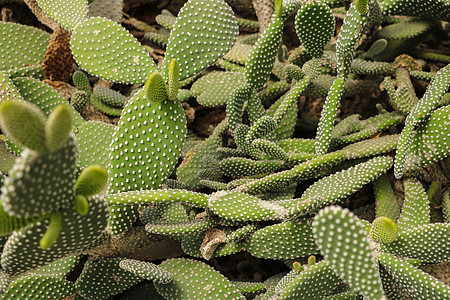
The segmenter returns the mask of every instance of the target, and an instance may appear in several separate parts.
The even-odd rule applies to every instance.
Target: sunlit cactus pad
[[[125,191],[158,188],[161,184],[172,171],[179,158],[186,132],[184,112],[179,102],[166,101],[159,103],[151,103],[145,97],[145,90],[141,89],[130,99],[124,109],[112,139],[109,168],[110,180],[109,194]],[[135,148],[138,146],[143,148]]]
[[[180,81],[188,78],[214,63],[224,55],[233,45],[237,39],[238,31],[238,27],[237,22],[231,9],[225,1],[221,0],[189,0],[182,8],[179,13],[168,43],[163,66],[163,76],[166,78],[165,70],[172,59],[176,59],[180,66]],[[193,39],[186,39],[186,35],[192,35]]]
[[[37,3],[44,12],[53,19],[61,25],[62,27],[70,32],[72,32],[76,25],[80,22],[87,18],[88,6],[88,0],[73,0],[75,1],[59,0],[54,1],[52,0],[38,0]]]
[[[211,267],[199,261],[181,258],[165,260],[160,266],[172,274],[173,280],[167,284],[154,283],[157,290],[165,299],[242,299],[246,299],[229,280]]]
[[[71,48],[75,59],[80,66],[86,71],[91,74],[110,81],[128,84],[135,83],[144,83],[148,75],[155,70],[155,64],[146,51],[132,35],[124,28],[118,24],[108,19],[99,17],[95,17],[84,21],[77,26],[72,35],[71,42]]]
[[[63,223],[61,231],[59,236],[55,243],[48,249],[44,250],[39,247],[39,242],[50,221],[46,220],[28,226],[19,231],[14,232],[8,239],[4,247],[1,259],[1,263],[2,269],[11,274],[19,274],[34,268],[40,267],[64,256],[79,251],[84,250],[92,244],[103,234],[109,218],[109,209],[105,201],[97,196],[88,198],[89,210],[87,214],[83,216],[79,215],[74,209],[70,208],[61,211]]]
[[[30,65],[41,63],[44,58],[45,53],[50,37],[48,33],[33,27],[7,22],[0,22],[0,31],[2,35],[0,39],[0,47],[2,51],[0,55],[0,70],[8,70],[15,67],[24,67]],[[19,43],[18,37],[20,33],[21,38]],[[24,41],[23,37],[26,37]]]

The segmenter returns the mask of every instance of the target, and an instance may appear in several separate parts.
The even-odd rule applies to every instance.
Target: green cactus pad
[[[4,101],[0,107],[0,125],[2,130],[7,136],[10,139],[14,142],[29,148],[35,151],[42,153],[46,152],[45,139],[45,124],[46,120],[44,115],[36,106],[29,103],[12,101]]]
[[[310,222],[306,221],[303,222],[287,221],[285,222],[265,227],[253,233],[248,243],[247,249],[253,256],[268,259],[290,259],[319,253],[313,237]]]
[[[71,99],[71,104],[76,111],[80,113],[82,112],[84,108],[87,104],[89,100],[90,99],[89,94],[84,91],[83,91],[80,90],[73,93]]]
[[[370,299],[382,299],[383,293],[381,282],[376,261],[372,254],[364,227],[357,217],[347,209],[343,209],[337,206],[329,206],[320,211],[315,218],[313,224],[313,231],[315,240],[322,254],[328,262],[331,269],[354,289]]]
[[[62,299],[75,294],[75,288],[73,283],[64,279],[55,278],[47,275],[39,275],[31,274],[19,278],[12,282],[4,295],[3,293],[2,299],[9,299],[13,300],[18,299],[49,299],[47,300]]]
[[[290,210],[289,215],[293,215],[297,214],[302,215],[315,212],[319,209],[323,207],[337,202],[341,199],[352,194],[366,184],[377,178],[386,172],[392,165],[392,158],[387,156],[383,156],[379,157],[376,157],[366,162],[362,163],[343,171],[334,174],[317,181],[308,188],[302,195],[301,200],[297,203],[293,203],[293,206]]]
[[[122,114],[122,108],[113,107],[106,104],[97,97],[96,95],[92,94],[91,95],[90,100],[92,104],[95,108],[101,112],[110,116],[118,117],[119,116]]]
[[[141,203],[139,204],[162,202],[182,202],[191,204],[197,207],[206,207],[208,202],[207,200],[207,196],[204,194],[182,190],[169,190],[160,189],[158,190],[132,191],[115,194],[112,194],[105,196],[105,200],[111,205],[126,204],[132,204]]]
[[[422,300],[435,299],[450,299],[450,287],[441,282],[410,264],[398,258],[391,254],[385,253],[381,253],[378,258],[381,264],[387,271],[387,272],[393,276],[401,287],[409,293],[414,296],[414,299]]]
[[[92,92],[91,86],[89,80],[89,79],[86,74],[82,71],[78,70],[79,71],[75,71],[72,75],[72,80],[74,84],[77,89],[85,92],[89,94],[89,96]]]
[[[62,104],[58,104],[50,114],[47,121],[45,125],[45,143],[48,150],[52,152],[60,148],[67,140],[72,129],[72,115],[68,105]]]
[[[231,191],[220,191],[211,195],[208,202],[208,208],[213,212],[223,218],[228,220],[241,221],[253,221],[276,220],[282,219],[288,211],[282,206],[276,203],[277,202],[264,201],[256,197],[248,195],[243,193]]]
[[[402,257],[422,260],[428,263],[435,263],[448,261],[450,256],[449,236],[450,232],[450,228],[448,223],[435,223],[418,226],[407,230],[402,231],[396,240],[389,244],[383,245],[382,249],[397,256]]]
[[[167,29],[172,30],[176,21],[176,17],[169,11],[165,9],[163,9],[160,14],[155,17],[155,20],[158,24]]]
[[[116,91],[106,87],[98,86],[93,89],[93,94],[101,101],[106,105],[116,108],[118,108],[122,109],[124,106],[127,98],[123,95],[120,93]]]
[[[75,182],[75,164],[76,150],[75,139],[72,134],[66,144],[55,152],[41,156],[27,149],[22,152],[22,156],[16,162],[2,188],[1,200],[5,211],[12,216],[29,218],[27,217],[39,216],[71,205],[74,196],[73,191],[73,186]]]
[[[24,99],[34,104],[39,107],[46,116],[49,116],[50,114],[58,104],[67,104],[67,102],[57,91],[47,84],[43,82],[33,78],[14,78],[13,80],[14,84],[20,92]],[[69,108],[72,113],[72,122],[75,126],[79,126],[83,124],[84,120],[82,117],[74,108],[71,107]]]
[[[101,300],[119,293],[138,283],[144,279],[123,269],[119,266],[121,259],[116,258],[99,261],[88,260],[88,261],[85,265],[81,274],[76,281],[75,286],[77,293],[83,297],[92,300]]]
[[[217,220],[208,217],[206,218],[196,219],[188,221],[183,222],[171,223],[161,223],[157,222],[153,223],[147,223],[145,227],[146,231],[153,234],[163,235],[167,235],[173,237],[181,237],[188,234],[204,231],[212,227],[217,224]]]
[[[280,18],[275,16],[272,21],[253,47],[248,59],[247,59],[245,71],[245,78],[247,82],[252,88],[257,89],[261,88],[267,81],[272,71],[280,43],[283,26],[283,20]]]
[[[109,160],[109,145],[111,142],[111,138],[114,132],[115,128],[113,125],[95,121],[89,121],[77,128],[77,142],[78,146],[77,161],[77,167],[79,170],[83,170],[89,166],[97,164],[105,168],[107,167]]]
[[[155,71],[156,67],[148,53],[130,33],[118,24],[108,19],[99,17],[95,17],[84,21],[77,26],[72,35],[71,40],[71,48],[75,59],[80,66],[87,72],[100,78],[120,83],[129,84],[143,84],[151,72]]]
[[[170,36],[163,64],[161,70],[164,78],[167,79],[167,67],[172,59],[176,59],[180,66],[180,81],[192,76],[211,65],[221,58],[229,51],[237,39],[238,31],[238,25],[230,6],[222,0],[189,0],[181,9],[179,13]]]
[[[136,205],[110,205],[110,214],[111,216],[109,224],[111,231],[113,235],[118,235],[128,230],[137,219],[139,215],[138,209],[140,205],[134,204]]]
[[[26,226],[31,223],[34,223],[38,221],[43,219],[43,217],[25,218],[20,218],[11,216],[2,208],[4,207],[0,205],[0,236],[8,236],[13,232]]]
[[[50,39],[50,35],[46,32],[31,26],[26,26],[16,23],[4,22],[0,22],[0,32],[2,32],[2,37],[0,40],[0,47],[3,51],[0,55],[0,70],[8,70],[17,67],[23,67],[36,64],[40,64],[43,60],[45,55],[46,49]],[[18,39],[19,36],[23,38]]]
[[[407,117],[405,121],[405,126],[400,137],[395,158],[394,171],[395,177],[398,179],[402,177],[407,154],[410,150],[410,148],[414,134],[414,130],[418,125],[423,124],[431,113],[450,86],[450,63],[448,65],[440,69],[428,87],[424,95],[416,106],[412,109],[410,114]],[[436,125],[440,126],[444,125],[438,116],[438,120],[434,121]]]
[[[331,87],[327,96],[321,115],[317,131],[316,142],[316,154],[322,155],[328,152],[329,147],[331,142],[331,136],[334,125],[335,118],[337,111],[338,106],[343,93],[344,85],[344,80],[341,78],[336,78]]]
[[[24,100],[18,89],[16,87],[11,79],[7,76],[6,72],[4,72],[0,70],[0,103],[1,103],[5,101],[19,101],[19,102]]]
[[[116,22],[120,22],[122,18],[123,14],[123,10],[124,0],[110,0],[106,1],[98,0],[88,0],[89,4],[88,16],[91,17],[99,16],[108,18]]]
[[[81,255],[73,255],[63,258],[59,259],[34,271],[35,274],[51,276],[57,278],[63,279],[68,274],[77,266],[80,260]]]
[[[61,231],[59,236],[55,243],[49,249],[44,250],[39,247],[39,242],[49,223],[48,219],[26,227],[19,231],[15,231],[8,239],[4,247],[1,259],[1,263],[2,269],[11,274],[19,274],[32,269],[45,265],[65,256],[87,249],[91,244],[103,234],[109,218],[109,210],[105,201],[97,196],[93,196],[88,199],[89,205],[89,211],[85,216],[80,216],[75,210],[71,208],[61,211],[63,221]]]
[[[335,29],[335,19],[331,10],[325,3],[318,1],[310,1],[302,5],[296,16],[295,23],[296,31],[302,44],[307,52],[313,57],[318,58],[322,57],[325,45],[329,42]]]
[[[168,100],[168,97],[166,85],[164,80],[161,74],[157,72],[152,72],[146,81],[145,86],[145,96],[147,100],[153,103],[159,103]]]
[[[227,52],[223,58],[225,60],[236,64],[245,65],[246,61],[247,60],[252,49],[252,45],[244,44],[240,42],[240,40],[238,40],[238,42],[231,48],[229,52]]]
[[[249,176],[260,174],[275,172],[283,168],[284,162],[277,160],[263,160],[257,161],[245,158],[232,157],[223,160],[220,162],[219,167],[224,175],[236,178],[236,177]]]
[[[65,29],[71,33],[80,21],[87,19],[88,7],[88,0],[73,0],[75,1],[59,0],[54,1],[52,0],[37,0],[37,3],[44,13],[50,17],[58,23]]]
[[[341,279],[332,271],[328,262],[324,260],[307,268],[298,275],[281,291],[278,299],[282,300],[286,300],[290,299],[293,300],[321,298],[327,295],[331,292],[341,283]]]
[[[186,133],[186,124],[185,115],[180,103],[170,101],[158,103],[151,103],[145,99],[145,89],[141,89],[127,102],[113,136],[111,145],[110,162],[108,169],[110,177],[109,194],[125,191],[156,188],[171,174],[179,158]]]
[[[376,217],[380,217],[382,216],[387,217],[393,220],[397,220],[400,215],[400,209],[395,196],[394,192],[387,175],[383,175],[374,181],[374,189],[376,202]]]
[[[172,59],[173,60],[169,62],[168,68],[168,72],[167,91],[168,100],[173,101],[177,98],[179,90],[181,86],[181,82],[179,81],[180,71],[180,67],[177,61],[178,60]]]
[[[450,4],[445,1],[435,1],[429,2],[426,0],[411,0],[407,1],[399,0],[389,0],[383,1],[380,4],[383,14],[389,15],[399,15],[416,16],[422,18],[436,20],[450,21]]]
[[[91,165],[82,171],[77,180],[75,184],[75,195],[81,195],[87,197],[97,194],[103,191],[106,186],[108,178],[107,171],[102,167],[98,165]]]
[[[244,76],[242,73],[234,72],[212,72],[204,76],[203,76],[194,83],[191,88],[192,93],[196,96],[196,99],[199,104],[210,107],[217,107],[224,106],[227,100],[235,89],[244,83]]]
[[[171,283],[165,284],[154,283],[157,290],[165,299],[231,299],[246,299],[229,280],[211,267],[199,261],[181,258],[165,260],[160,266],[172,274],[173,279]]]
[[[135,275],[140,277],[146,280],[153,281],[157,283],[164,284],[170,283],[172,280],[172,275],[163,268],[159,267],[159,266],[152,263],[131,259],[127,259],[120,261],[119,266],[123,269],[134,274]]]
[[[404,180],[405,197],[403,203],[402,211],[398,220],[397,219],[398,226],[400,230],[405,230],[415,226],[418,226],[428,224],[430,221],[430,210],[428,198],[426,194],[425,190],[420,182],[416,179],[411,179]]]
[[[445,106],[434,111],[425,123],[418,127],[417,131],[412,140],[405,164],[405,171],[411,171],[423,166],[433,163],[448,156],[450,151],[450,141],[448,132],[450,132],[450,125],[448,121],[448,117],[450,114],[450,106]]]
[[[242,294],[246,295],[257,294],[262,293],[265,289],[264,284],[261,282],[240,281],[232,281],[232,283]]]

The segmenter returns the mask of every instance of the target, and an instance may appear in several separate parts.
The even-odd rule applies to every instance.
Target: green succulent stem
[[[63,222],[61,212],[57,211],[59,212],[52,212],[50,215],[50,222],[44,235],[39,242],[41,249],[45,250],[51,247],[59,237],[62,228],[62,224]]]

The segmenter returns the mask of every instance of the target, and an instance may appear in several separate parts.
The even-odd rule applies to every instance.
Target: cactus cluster
[[[450,299],[450,286],[423,270],[450,261],[450,107],[449,103],[450,67],[446,54],[434,55],[423,48],[432,34],[448,34],[449,3],[444,1],[354,0],[290,0],[252,1],[260,21],[236,18],[230,5],[248,8],[250,1],[187,0],[176,16],[164,9],[155,19],[162,28],[157,32],[136,20],[134,24],[145,32],[139,41],[121,23],[123,1],[41,0],[25,2],[40,10],[70,34],[70,50],[76,63],[69,96],[59,94],[52,79],[44,81],[43,62],[51,35],[33,27],[0,21],[0,236],[0,293],[4,299],[293,299]],[[231,256],[243,251],[254,259],[269,259],[284,262],[286,271],[260,281],[239,281],[217,265],[219,257]],[[185,112],[190,105],[227,112],[225,117],[204,141],[192,136]],[[386,89],[370,114],[362,110],[350,115],[343,110],[343,99],[367,97],[381,86]],[[282,36],[289,19],[302,46],[288,51]],[[319,117],[310,117],[302,109],[305,99],[325,99]],[[158,65],[141,41],[165,49],[164,60]],[[91,105],[110,123],[84,119]],[[422,70],[415,58],[434,60],[432,72]],[[336,19],[345,12],[339,34],[335,37]]]

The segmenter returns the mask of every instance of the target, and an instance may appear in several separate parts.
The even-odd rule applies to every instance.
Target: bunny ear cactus
[[[65,29],[70,32],[72,32],[78,23],[86,19],[87,19],[88,7],[88,0],[77,0],[73,1],[59,0],[55,1],[47,0],[38,0],[37,3],[45,13],[58,23]]]

